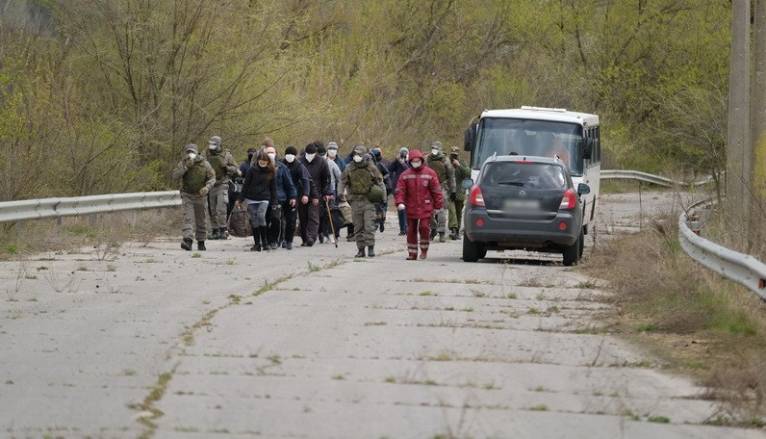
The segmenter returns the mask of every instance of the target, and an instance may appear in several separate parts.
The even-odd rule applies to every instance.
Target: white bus
[[[590,194],[583,196],[584,232],[588,233],[589,226],[595,217],[599,191],[601,150],[600,139],[599,119],[598,115],[573,112],[563,109],[532,107],[524,106],[518,109],[485,110],[478,119],[465,131],[465,149],[471,153],[472,179],[477,182],[478,172],[484,162],[493,155],[510,155],[514,154],[531,156],[556,157],[568,165],[575,187],[580,183],[587,183],[591,189]]]

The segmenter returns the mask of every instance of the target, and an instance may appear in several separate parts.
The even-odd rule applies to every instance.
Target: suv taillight
[[[577,195],[574,190],[568,188],[565,192],[560,205],[560,210],[570,210],[575,208],[577,200]]]
[[[470,204],[475,207],[485,207],[485,203],[483,197],[480,187],[478,185],[474,185],[471,190],[469,200]]]

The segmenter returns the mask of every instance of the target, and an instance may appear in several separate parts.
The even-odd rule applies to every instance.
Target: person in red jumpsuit
[[[418,243],[420,247],[420,259],[426,259],[430,242],[430,222],[433,211],[443,208],[444,200],[440,182],[437,173],[425,165],[422,151],[414,150],[409,153],[409,161],[411,168],[403,172],[399,178],[395,191],[395,201],[399,210],[406,210],[407,222],[407,230],[408,260],[416,260],[418,256]]]

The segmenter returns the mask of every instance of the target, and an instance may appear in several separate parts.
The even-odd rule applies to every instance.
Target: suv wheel
[[[466,262],[476,262],[482,258],[486,255],[486,251],[481,244],[471,241],[464,233],[463,240],[462,259]]]
[[[563,252],[563,266],[571,266],[577,263],[580,253],[581,244],[583,240],[582,231],[576,242],[569,246],[564,247]]]

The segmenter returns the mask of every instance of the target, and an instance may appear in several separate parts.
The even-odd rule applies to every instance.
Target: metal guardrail
[[[153,192],[110,194],[79,197],[51,198],[14,201],[0,203],[0,222],[7,222],[36,219],[51,218],[113,212],[154,208],[173,207],[181,205],[181,201],[179,191],[164,191],[162,192]]]
[[[698,234],[702,222],[699,210],[712,207],[716,202],[709,199],[692,204],[687,211],[680,215],[678,224],[679,230],[679,241],[686,254],[707,268],[720,274],[725,277],[746,287],[766,301],[766,264],[752,256],[729,249],[704,238]]]
[[[630,170],[601,170],[600,179],[616,179],[635,180],[653,184],[666,187],[681,186],[701,186],[709,183],[713,181],[712,175],[695,182],[684,182],[640,171]]]

